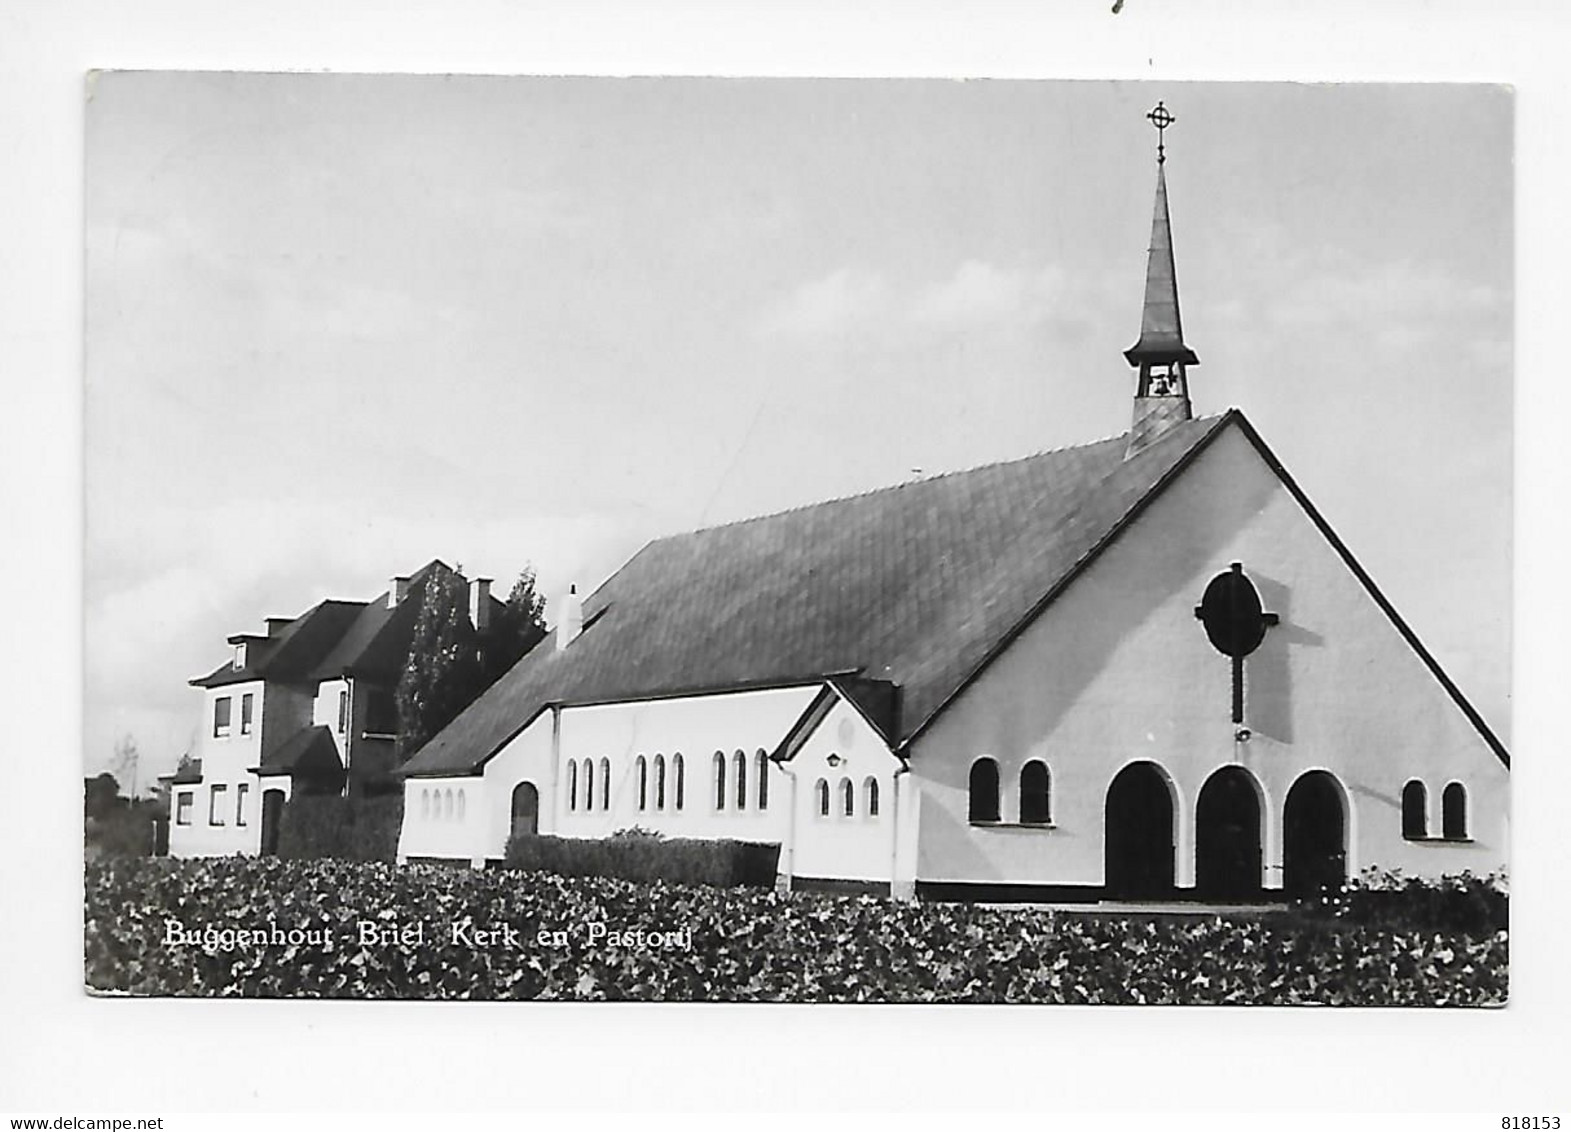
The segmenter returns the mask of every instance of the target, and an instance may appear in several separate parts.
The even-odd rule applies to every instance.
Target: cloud
[[[1020,328],[1046,323],[1069,325],[1084,322],[1105,299],[1108,280],[1096,273],[1072,276],[1061,266],[1005,267],[983,261],[966,260],[947,277],[925,282],[897,282],[884,272],[846,266],[801,285],[766,310],[757,322],[761,334],[807,340],[835,337],[855,332],[860,335],[928,333],[943,334],[969,330]]]

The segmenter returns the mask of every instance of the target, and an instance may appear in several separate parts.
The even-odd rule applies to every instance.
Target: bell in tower
[[[1158,176],[1140,336],[1136,344],[1125,352],[1125,357],[1138,371],[1133,418],[1126,458],[1143,449],[1170,426],[1193,417],[1187,382],[1188,367],[1198,365],[1198,356],[1183,342],[1165,177],[1165,129],[1176,120],[1160,102],[1147,116],[1159,130]]]

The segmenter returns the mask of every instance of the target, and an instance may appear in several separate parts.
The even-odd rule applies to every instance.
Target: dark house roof
[[[584,603],[584,632],[563,651],[544,641],[419,751],[403,770],[410,775],[464,773],[481,764],[546,707],[790,683],[853,674],[874,688],[898,687],[898,710],[874,710],[896,745],[906,743],[1179,466],[1238,414],[1181,423],[1127,461],[1123,436],[650,542]]]
[[[334,772],[342,769],[342,764],[329,728],[323,724],[301,729],[283,743],[264,756],[260,766],[252,769],[259,775]]]
[[[283,683],[309,684],[346,675],[394,680],[405,664],[428,578],[450,567],[435,559],[410,576],[405,598],[394,608],[389,608],[387,591],[368,602],[327,600],[286,624],[273,637],[247,637],[247,664],[238,670],[229,662],[190,683],[197,686],[212,687],[262,679]],[[490,612],[494,618],[504,603],[493,596]]]

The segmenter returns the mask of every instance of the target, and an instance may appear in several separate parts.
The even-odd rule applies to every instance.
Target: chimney
[[[555,636],[556,648],[559,652],[581,633],[583,625],[582,603],[574,585],[570,586],[569,594],[563,600],[561,613],[557,623]]]
[[[388,608],[393,609],[402,603],[408,592],[410,580],[407,576],[398,576],[391,579],[388,597]]]
[[[470,583],[469,590],[470,620],[477,632],[484,632],[488,629],[489,623],[491,598],[490,589],[493,580],[488,578],[477,578]]]

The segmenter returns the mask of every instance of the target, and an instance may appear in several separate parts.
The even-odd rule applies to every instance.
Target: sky
[[[1167,175],[1185,335],[1202,360],[1190,377],[1197,414],[1240,407],[1490,725],[1509,742],[1512,450],[1512,97],[1498,86],[905,80],[543,79],[117,72],[92,83],[86,117],[85,768],[109,765],[118,739],[135,737],[145,783],[192,744],[201,697],[186,682],[225,659],[225,638],[331,597],[369,599],[434,556],[506,583],[532,563],[549,598],[592,589],[656,536],[1117,434],[1127,428],[1134,377],[1120,353],[1136,339],[1155,176],[1155,132],[1142,116],[1161,98],[1178,119],[1167,135]]]

